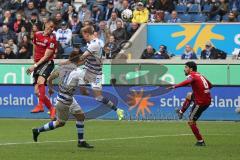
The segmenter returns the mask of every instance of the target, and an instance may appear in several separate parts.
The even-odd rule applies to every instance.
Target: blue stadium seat
[[[228,22],[228,14],[225,14],[222,18],[223,23],[224,22]]]
[[[171,19],[171,15],[169,14],[165,14],[164,17],[164,21],[167,22],[169,22],[167,21]]]
[[[207,16],[203,14],[196,14],[192,16],[192,21],[196,23],[206,22],[207,18]]]
[[[206,21],[210,22],[214,22],[212,23],[219,22],[220,21],[220,17],[221,16],[217,15],[213,17],[212,17]]]
[[[187,6],[185,5],[176,5],[175,10],[179,13],[186,13],[187,9]]]
[[[81,45],[83,41],[83,39],[78,36],[80,35],[73,35],[72,38],[72,42],[73,46],[76,45]]]
[[[203,8],[202,12],[204,13],[208,13],[211,12],[212,8],[212,5],[206,4],[203,6]]]
[[[194,13],[195,14],[200,12],[201,10],[200,5],[198,4],[192,4],[189,8],[188,13]]]
[[[191,15],[187,14],[179,14],[179,18],[180,18],[182,23],[186,23],[191,22],[192,18],[191,19]]]
[[[68,48],[64,48],[64,53],[62,54],[62,58],[67,59],[73,50],[73,47],[66,47]]]

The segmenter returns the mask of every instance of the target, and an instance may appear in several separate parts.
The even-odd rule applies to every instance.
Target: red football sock
[[[191,103],[191,100],[190,100],[186,98],[181,109],[181,110],[183,113],[187,110]]]
[[[39,104],[43,106],[44,102],[45,92],[45,85],[44,84],[40,84],[39,86],[38,84],[39,94]]]
[[[53,104],[52,106],[51,102],[47,96],[44,96],[44,103],[48,109],[49,110],[51,110],[53,108]]]
[[[196,124],[197,123],[192,123],[194,124],[189,124],[190,127],[197,140],[199,141],[203,140],[203,139]]]

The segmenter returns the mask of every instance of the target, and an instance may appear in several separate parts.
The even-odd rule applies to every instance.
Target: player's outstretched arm
[[[176,88],[186,86],[190,84],[191,84],[192,80],[193,79],[188,79],[180,83],[175,85],[174,88]]]

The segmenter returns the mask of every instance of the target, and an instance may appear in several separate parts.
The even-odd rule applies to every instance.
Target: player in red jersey
[[[30,74],[33,72],[35,93],[38,97],[39,98],[39,102],[36,106],[31,112],[31,113],[35,113],[44,112],[44,103],[50,112],[50,118],[53,119],[55,118],[55,109],[48,98],[45,93],[45,86],[47,79],[54,68],[54,64],[53,60],[55,51],[57,46],[56,36],[52,33],[54,30],[55,25],[53,21],[50,21],[46,23],[45,30],[43,31],[36,32],[34,35],[33,41],[34,47],[34,55],[33,53],[34,61],[34,65],[33,65],[27,69],[27,73]]]
[[[187,75],[187,80],[184,81],[176,85],[174,85],[170,87],[168,87],[168,89],[172,89],[188,85],[191,85],[193,92],[188,93],[184,103],[181,109],[177,111],[179,117],[181,120],[184,113],[188,108],[193,101],[193,106],[191,111],[190,114],[188,123],[191,129],[197,140],[196,146],[205,146],[205,143],[201,135],[197,126],[196,122],[204,111],[208,108],[211,103],[211,98],[210,89],[212,88],[212,84],[203,76],[199,73],[197,71],[197,66],[195,62],[191,61],[185,64],[185,68],[184,70],[186,77]]]

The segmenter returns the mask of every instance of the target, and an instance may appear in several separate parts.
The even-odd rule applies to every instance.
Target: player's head
[[[55,26],[54,21],[50,20],[47,20],[49,21],[45,24],[45,28],[44,32],[49,35],[50,34],[54,31]]]
[[[94,30],[93,26],[89,25],[86,25],[86,26],[81,29],[81,30],[83,37],[86,41],[90,41],[92,36],[94,35]]]
[[[80,61],[80,52],[75,50],[74,51],[73,50],[69,56],[69,61],[76,64]]]
[[[196,72],[197,70],[197,65],[194,61],[190,61],[186,63],[185,64],[185,70],[184,68],[185,75],[189,75],[192,71]]]

